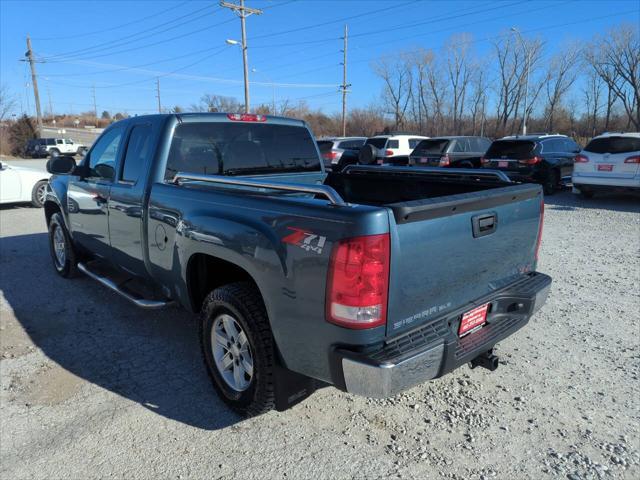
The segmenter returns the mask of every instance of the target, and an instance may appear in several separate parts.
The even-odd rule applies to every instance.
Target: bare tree
[[[0,85],[0,122],[4,121],[4,120],[11,112],[15,108],[16,104],[16,100],[5,85]]]
[[[383,99],[385,103],[394,117],[394,127],[396,128],[405,124],[405,116],[409,102],[411,98],[411,90],[413,82],[410,58],[403,54],[394,58],[384,57],[374,63],[372,67],[375,74],[381,78],[384,84]]]
[[[599,36],[586,50],[586,59],[606,84],[610,91],[621,103],[632,124],[636,129],[640,129],[640,41],[638,32],[636,27],[631,25],[623,25],[612,29],[604,36]],[[608,111],[611,107],[611,102],[609,102]]]
[[[533,85],[533,89],[528,90],[527,115],[533,112],[537,98],[544,83],[535,81],[535,72],[541,59],[543,44],[538,40],[524,40],[524,45],[520,44],[512,34],[506,34],[494,43],[494,47],[498,64],[498,76],[496,90],[497,97],[496,132],[503,133],[507,130],[507,125],[512,117],[517,118],[519,113],[520,105],[524,99],[525,88],[527,73],[529,74],[529,86]]]
[[[551,132],[554,130],[554,116],[564,97],[574,83],[577,76],[576,67],[580,59],[580,51],[577,45],[570,45],[553,56],[549,64],[544,84],[547,98],[547,104],[545,109],[546,119],[546,129]]]
[[[468,46],[472,38],[467,34],[463,34],[452,37],[445,47],[445,51],[447,68],[447,75],[451,90],[452,127],[455,134],[461,134],[461,122],[464,110],[465,103],[465,99],[472,71],[469,64],[469,50]]]
[[[486,63],[480,61],[474,65],[472,74],[470,80],[471,95],[470,102],[471,123],[472,135],[479,133],[484,136],[484,121],[486,117],[487,93],[488,83]]]
[[[242,108],[241,104],[235,98],[212,94],[204,94],[200,100],[200,104],[190,106],[192,111],[217,112],[239,112]]]
[[[600,112],[603,83],[602,79],[595,70],[589,69],[587,80],[583,88],[587,118],[588,123],[587,127],[591,136],[595,136],[597,131],[598,121],[598,117]]]

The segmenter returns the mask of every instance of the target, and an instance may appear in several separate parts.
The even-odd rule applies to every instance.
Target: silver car
[[[339,164],[343,153],[346,150],[358,150],[363,146],[367,139],[367,137],[327,137],[316,140],[326,168],[329,168]]]

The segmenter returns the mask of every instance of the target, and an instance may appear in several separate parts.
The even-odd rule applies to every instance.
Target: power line
[[[89,72],[75,73],[57,73],[51,74],[47,73],[45,77],[58,77],[81,76],[93,75],[119,72],[129,70],[134,70],[149,66],[185,58],[214,50],[211,46],[204,49],[173,57],[134,66],[123,66],[111,65],[119,68]],[[56,63],[74,64],[78,65],[91,66],[92,64],[99,65],[110,65],[108,64],[101,64],[97,62],[92,62],[80,60],[75,61],[71,60],[69,61],[59,61]]]
[[[59,57],[66,57],[66,58],[78,56],[78,54],[89,54],[96,53],[116,47],[115,48],[152,37],[156,35],[179,27],[209,15],[207,14],[201,15],[197,17],[169,27],[163,30],[155,31],[156,29],[194,15],[210,8],[211,7],[207,6],[191,12],[163,23],[129,35],[119,38],[117,42],[109,41],[99,43],[95,45],[74,50],[65,53],[49,55],[45,60],[52,61]],[[131,39],[147,32],[154,32],[149,35],[146,35],[139,38]]]
[[[189,32],[185,33],[169,38],[159,41],[139,46],[117,51],[104,54],[96,55],[92,55],[90,58],[86,57],[80,59],[90,60],[96,58],[101,58],[107,56],[114,55],[122,53],[126,53],[143,49],[149,47],[158,45],[187,37],[216,27],[222,25],[227,24],[233,21],[233,18],[225,21]]]
[[[88,36],[95,35],[115,30],[151,19],[178,8],[188,3],[188,1],[183,1],[183,2],[149,16],[141,18],[119,25],[100,30],[96,30],[80,34],[76,34],[68,36],[52,37],[42,37],[34,38],[34,40],[45,41],[54,40],[62,40],[78,38],[84,38]]]
[[[341,18],[334,20],[324,22],[282,31],[265,34],[251,37],[253,40],[262,38],[266,38],[276,36],[298,32],[332,24],[345,22],[359,18],[390,10],[398,11],[398,9],[410,4],[416,3],[419,0],[414,0],[399,4],[395,4],[392,6],[376,10],[368,11],[363,13]]]

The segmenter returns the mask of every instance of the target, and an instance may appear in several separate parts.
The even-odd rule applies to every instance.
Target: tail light
[[[535,260],[537,263],[539,256],[539,251],[541,244],[543,230],[544,216],[544,198],[542,198],[540,208],[540,215],[539,222],[538,231],[535,250]]]
[[[265,122],[267,117],[263,115],[251,114],[246,113],[242,114],[236,113],[238,114],[227,114],[228,119],[233,121],[256,122]]]
[[[585,155],[581,154],[579,154],[575,157],[574,162],[577,163],[587,163],[589,162],[589,158]]]
[[[363,236],[342,240],[334,247],[331,257],[328,277],[326,301],[326,317],[329,322],[352,329],[364,329],[385,325],[388,296],[390,255],[390,245],[389,234],[376,235]]]
[[[323,159],[328,160],[334,160],[338,158],[338,153],[333,151],[329,151],[322,154]]]
[[[481,163],[482,165],[486,165],[490,163],[491,160],[483,156],[482,158],[481,156]]]
[[[449,166],[450,164],[450,157],[447,155],[443,156],[442,156],[439,161],[439,166],[442,167]]]
[[[393,156],[394,153],[393,150],[388,149],[386,150],[385,151],[385,156]]]
[[[631,164],[640,164],[640,155],[635,155],[637,156],[632,156],[625,159],[624,162],[624,163]]]
[[[534,156],[534,157],[528,159],[524,159],[517,161],[521,164],[530,165],[534,165],[541,162],[543,159],[543,158],[538,156]]]

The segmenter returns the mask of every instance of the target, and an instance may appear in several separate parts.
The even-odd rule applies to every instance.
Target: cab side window
[[[129,137],[122,171],[121,180],[127,183],[135,183],[139,178],[145,165],[145,161],[151,152],[151,133],[152,129],[150,124],[143,124],[134,126]]]
[[[113,180],[115,176],[115,166],[122,139],[124,127],[115,127],[105,133],[95,144],[89,155],[89,177],[98,179]]]

